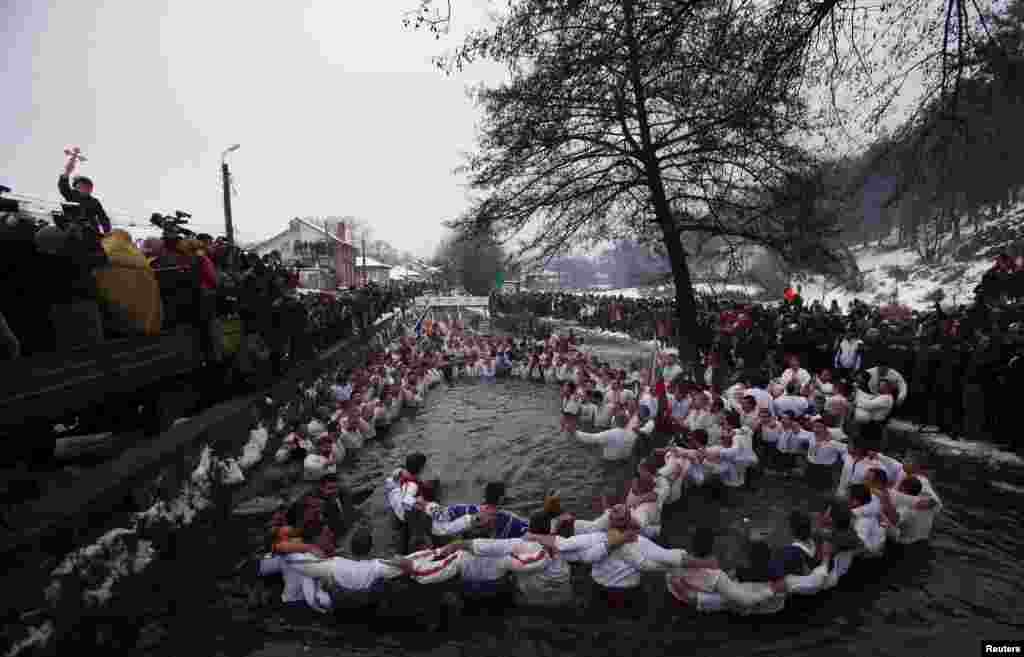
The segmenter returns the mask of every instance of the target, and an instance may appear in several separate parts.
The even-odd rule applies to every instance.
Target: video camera
[[[162,229],[166,238],[169,236],[176,237],[195,237],[196,233],[184,227],[193,215],[179,210],[175,212],[173,217],[168,215],[161,215],[158,213],[153,213],[150,218],[150,223]]]
[[[3,185],[0,185],[0,212],[7,213],[14,213],[18,212],[20,207],[18,201],[14,199],[3,198],[3,195],[13,190]]]

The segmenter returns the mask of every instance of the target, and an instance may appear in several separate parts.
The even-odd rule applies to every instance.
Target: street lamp
[[[228,154],[237,150],[240,148],[240,144],[234,144],[223,151],[222,156],[222,164],[224,163],[227,155]]]
[[[226,158],[228,154],[237,150],[240,148],[240,144],[234,144],[223,151],[221,159],[221,167],[223,191],[226,234],[228,246],[228,261],[229,269],[233,265],[234,237],[231,209],[231,195],[230,174]]]

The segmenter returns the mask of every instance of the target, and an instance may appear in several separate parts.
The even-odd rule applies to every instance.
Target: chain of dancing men
[[[811,376],[794,357],[778,381],[742,380],[726,390],[682,380],[683,370],[674,354],[659,353],[649,368],[616,369],[577,348],[574,336],[552,336],[542,344],[468,335],[441,322],[431,338],[403,338],[373,357],[365,369],[340,375],[334,390],[338,410],[290,436],[278,459],[285,460],[292,449],[305,454],[304,470],[310,479],[324,477],[319,499],[337,500],[332,477],[342,456],[396,418],[403,405],[419,406],[430,386],[468,376],[490,381],[502,375],[561,385],[562,430],[586,444],[601,445],[605,460],[630,460],[640,441],[648,455],[640,461],[622,504],[603,499],[604,513],[589,521],[561,511],[557,493],[548,494],[541,509],[527,520],[500,508],[505,492],[501,482],[489,483],[481,504],[442,505],[437,501],[439,482],[421,480],[428,458],[416,452],[386,478],[385,489],[404,557],[374,560],[372,533],[361,527],[352,534],[348,557],[333,556],[332,533],[315,542],[293,513],[274,515],[269,554],[259,564],[261,575],[282,574],[285,583],[282,600],[319,610],[372,611],[370,617],[388,617],[397,600],[434,600],[416,607],[416,615],[438,607],[435,593],[460,604],[469,600],[489,608],[504,608],[510,594],[526,606],[571,606],[575,599],[570,564],[589,564],[595,599],[615,608],[643,608],[642,574],[663,571],[670,603],[706,612],[774,613],[784,608],[787,597],[810,595],[836,587],[856,559],[870,559],[927,542],[941,503],[926,475],[914,463],[902,463],[882,453],[883,427],[878,420],[907,395],[897,373],[880,368],[869,374],[867,391],[832,383],[828,370]],[[817,515],[794,511],[788,519],[793,542],[774,553],[761,541],[751,541],[748,567],[735,574],[723,571],[713,553],[714,533],[710,528],[697,528],[690,551],[659,546],[662,508],[679,500],[689,488],[708,485],[726,490],[750,486],[750,474],[768,468],[786,473],[802,470],[810,486],[833,495]],[[306,505],[306,516],[331,516],[331,503]]]

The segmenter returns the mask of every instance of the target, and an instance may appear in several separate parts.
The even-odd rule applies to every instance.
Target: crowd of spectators
[[[696,335],[687,337],[695,346],[699,362],[690,364],[696,378],[707,364],[715,364],[716,375],[724,385],[741,377],[779,377],[790,355],[796,355],[809,371],[834,370],[836,374],[856,382],[867,370],[882,365],[900,374],[910,388],[907,402],[896,410],[901,417],[955,436],[1015,442],[1013,396],[1024,382],[1024,299],[1021,268],[1007,257],[1001,257],[979,286],[972,304],[948,307],[936,300],[928,311],[914,311],[899,305],[871,306],[855,299],[843,310],[838,303],[805,302],[801,297],[775,303],[755,303],[699,298]],[[495,302],[497,312],[522,313],[573,321],[589,328],[626,333],[638,339],[662,338],[668,342],[676,340],[675,304],[673,299],[633,298],[541,292],[524,292],[500,295]]]
[[[367,330],[375,318],[422,292],[421,284],[404,284],[386,287],[375,285],[315,294],[302,294],[297,271],[270,255],[262,257],[231,246],[225,238],[191,232],[187,226],[188,214],[179,212],[173,217],[154,214],[149,221],[162,229],[162,237],[136,241],[128,231],[113,228],[87,177],[69,178],[79,159],[73,152],[58,179],[58,190],[67,202],[46,221],[21,211],[17,201],[0,197],[0,246],[5,284],[0,300],[0,359],[12,359],[90,347],[113,338],[166,333],[189,327],[194,328],[203,362],[210,364],[237,364],[243,372],[252,370],[250,351],[268,354],[273,373],[280,373],[288,360],[302,360],[338,341]],[[103,275],[118,268],[120,278]],[[228,357],[237,352],[237,362]]]

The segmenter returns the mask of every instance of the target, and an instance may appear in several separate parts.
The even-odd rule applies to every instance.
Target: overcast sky
[[[117,222],[146,221],[152,212],[190,211],[196,227],[215,234],[224,232],[219,162],[221,152],[234,142],[242,145],[230,158],[238,194],[232,202],[239,241],[255,241],[280,231],[293,216],[357,216],[371,225],[375,235],[400,249],[429,256],[442,234],[441,222],[456,216],[467,206],[463,179],[451,173],[473,147],[478,112],[466,95],[467,84],[500,82],[505,72],[496,64],[481,64],[450,78],[436,70],[429,60],[460,42],[466,30],[484,23],[487,0],[458,0],[452,33],[438,41],[432,35],[403,28],[402,17],[418,0],[173,0],[0,0],[6,56],[0,81],[0,182],[23,194],[57,200],[56,179],[64,161],[63,148],[76,143],[90,159],[80,170],[94,179],[97,193]]]
[[[454,45],[462,30],[482,22],[484,0],[460,1],[453,35],[440,41],[402,27],[403,12],[415,7],[415,0],[316,0],[273,2],[258,0],[91,0],[0,0],[4,17],[0,131],[0,182],[26,195],[57,199],[56,184],[66,145],[77,144],[90,159],[80,170],[96,182],[96,195],[119,217],[145,219],[153,212],[191,211],[196,225],[223,233],[223,216],[219,176],[220,152],[234,142],[242,145],[229,159],[238,194],[232,201],[238,239],[249,240],[273,235],[293,216],[353,215],[368,220],[377,236],[404,250],[429,255],[442,232],[440,224],[466,207],[463,180],[451,173],[462,161],[460,153],[472,149],[477,113],[464,91],[468,83],[500,81],[503,71],[495,65],[479,65],[459,76],[447,77],[433,68],[429,58]]]

